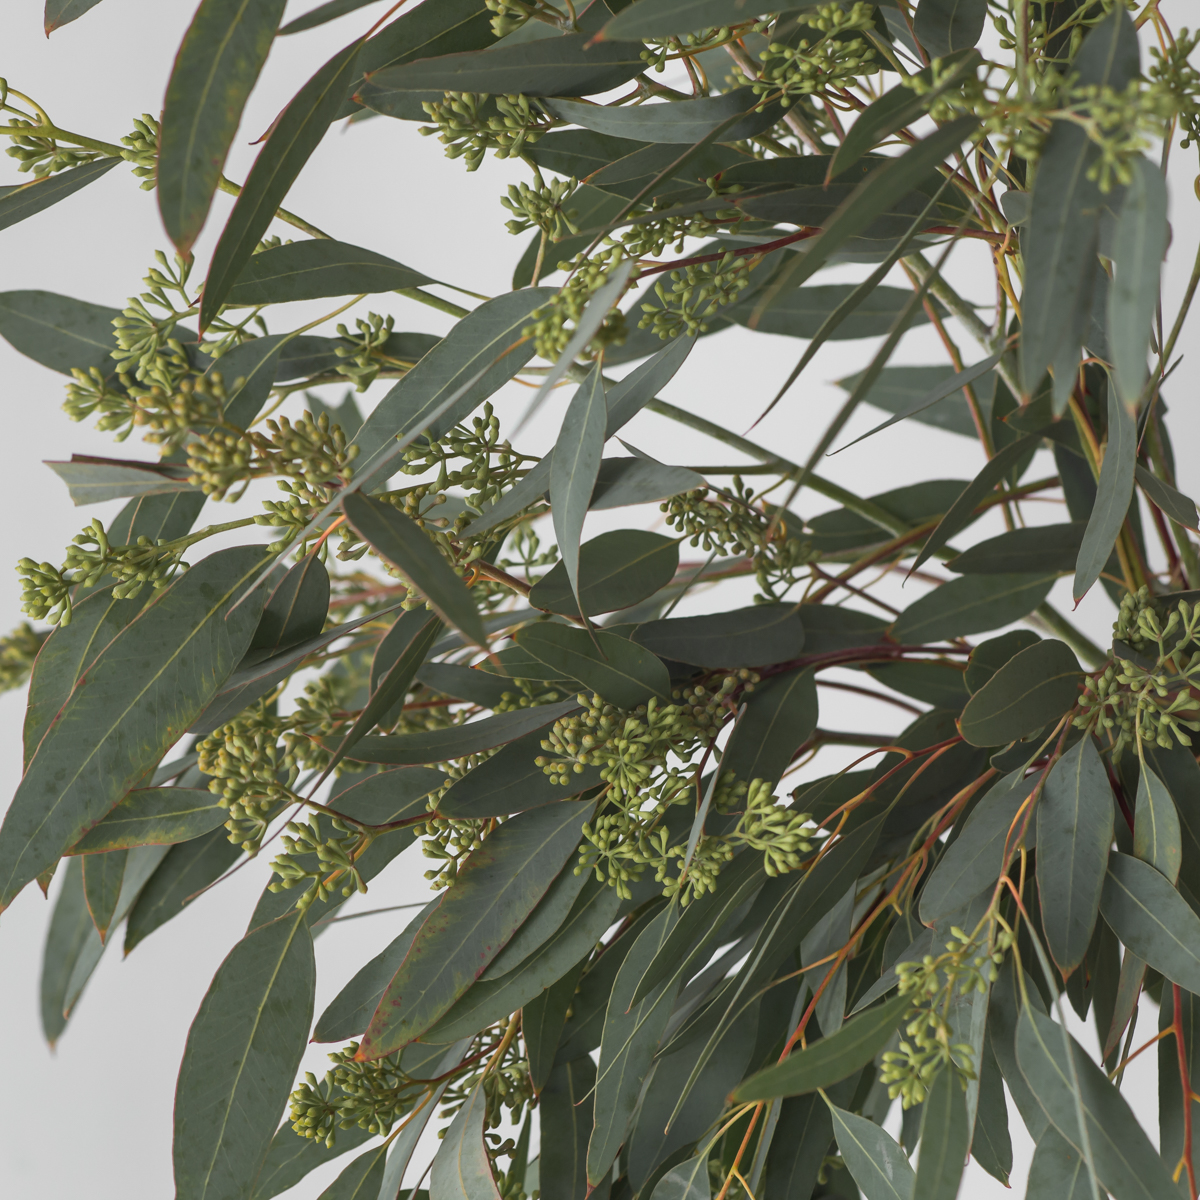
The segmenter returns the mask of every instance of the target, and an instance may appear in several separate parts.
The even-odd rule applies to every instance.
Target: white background
[[[240,936],[267,874],[257,862],[160,930],[123,963],[119,943],[108,950],[55,1053],[42,1041],[36,1001],[41,948],[50,905],[30,887],[0,919],[0,1195],[99,1200],[158,1200],[171,1194],[170,1146],[172,1090],[187,1029],[218,963]],[[430,275],[491,295],[505,291],[526,239],[508,237],[498,197],[524,168],[490,158],[472,175],[409,124],[380,118],[328,135],[290,195],[287,206],[339,239],[369,246]],[[35,96],[60,126],[114,142],[130,130],[133,116],[159,110],[170,63],[194,7],[190,0],[111,0],[45,40],[40,0],[7,0],[0,40],[0,68],[14,88]],[[0,234],[0,290],[39,288],[115,307],[137,292],[155,250],[167,247],[153,199],[122,166],[54,210]],[[94,514],[109,521],[119,503],[74,511],[64,489],[40,462],[79,453],[154,457],[132,441],[123,446],[62,414],[63,381],[0,342],[0,392],[8,457],[3,477],[0,564],[23,556],[60,561],[65,544]],[[669,400],[743,433],[792,367],[803,343],[734,329],[701,343],[664,394]],[[903,423],[823,465],[823,473],[864,495],[936,475],[968,480],[983,464],[980,448],[965,439]],[[276,43],[225,171],[243,179],[255,154],[250,144],[318,65],[386,11],[382,2],[334,24]],[[863,367],[873,343],[829,343],[780,407],[750,435],[780,454],[802,462],[842,394],[830,382]],[[348,977],[407,922],[402,912],[338,925],[318,941],[318,1014]],[[645,413],[628,426],[628,439],[665,462],[692,464],[738,462],[718,443]],[[1176,150],[1171,177],[1177,217],[1164,297],[1168,322],[1182,293],[1200,230],[1191,201],[1192,170]],[[1198,493],[1200,430],[1194,380],[1186,363],[1170,388],[1173,435],[1184,489]],[[824,727],[894,730],[907,720],[899,710],[827,690],[821,694]],[[354,906],[372,907],[426,899],[424,861],[414,849]],[[10,795],[19,777],[23,692],[0,696],[0,795]],[[984,251],[959,249],[948,272],[964,295],[983,304],[992,300],[992,274]],[[1125,1091],[1153,1138],[1157,1129],[1153,1068],[1148,1054],[1126,1076]],[[451,318],[393,295],[375,304],[396,315],[396,328],[444,333]],[[893,362],[944,362],[937,338],[927,327],[909,334]],[[1105,638],[1113,610],[1098,587],[1082,604],[1076,618],[1098,640]],[[538,452],[552,441],[564,402],[561,392],[520,444]],[[0,572],[0,627],[19,620],[17,576]],[[220,194],[196,254],[202,271],[230,202]],[[1021,1189],[1031,1150],[1014,1110],[1015,1186]],[[1002,1195],[1001,1186],[972,1166],[962,1194],[982,1198]],[[529,393],[513,385],[496,403],[510,430]],[[341,1167],[316,1172],[289,1195],[315,1198]],[[657,519],[649,510],[614,514],[594,529]],[[806,517],[832,506],[808,491],[796,505]],[[1029,505],[1031,521],[1063,520],[1061,508]],[[846,441],[880,419],[864,409],[848,429]],[[955,334],[969,362],[982,356],[964,331]],[[303,1069],[324,1070],[324,1051],[314,1046]],[[18,182],[20,177],[0,159],[0,183]],[[1053,594],[1061,609],[1070,610],[1065,580]],[[323,309],[296,305],[298,325]],[[862,271],[844,267],[828,280],[861,278]],[[229,520],[230,510],[214,505],[206,521]],[[913,588],[889,597],[901,607],[917,595]],[[289,4],[289,18],[314,6],[314,0]],[[1187,352],[1196,327],[1194,318],[1178,346]],[[1053,473],[1046,455],[1029,476]],[[362,399],[369,406],[386,388],[379,384]],[[1181,4],[1163,5],[1178,23]]]

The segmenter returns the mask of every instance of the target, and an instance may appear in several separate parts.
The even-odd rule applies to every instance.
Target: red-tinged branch
[[[805,227],[797,233],[783,237],[767,243],[730,252],[726,251],[681,259],[640,269],[636,277],[638,279],[679,268],[721,260],[731,253],[733,257],[748,257],[768,253],[799,241],[814,237],[822,231],[816,227]]]

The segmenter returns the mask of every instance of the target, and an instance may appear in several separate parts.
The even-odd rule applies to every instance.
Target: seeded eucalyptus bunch
[[[0,189],[0,231],[41,214],[115,168],[156,192],[164,241],[139,296],[105,305],[41,291],[0,293],[0,336],[65,379],[68,417],[147,444],[139,456],[50,463],[76,504],[126,499],[113,520],[92,519],[56,562],[19,561],[27,620],[0,642],[2,686],[28,686],[23,778],[0,829],[0,908],[31,884],[55,891],[40,997],[46,1037],[56,1041],[119,924],[127,953],[249,857],[268,855],[272,877],[192,1023],[177,1083],[173,1156],[178,1200],[268,1200],[343,1155],[329,1200],[586,1200],[952,1200],[968,1159],[1005,1184],[1014,1163],[1006,1095],[1036,1144],[1027,1194],[1166,1200],[1195,1195],[1200,1039],[1200,565],[1195,504],[1177,487],[1165,396],[1200,265],[1177,312],[1163,309],[1168,161],[1200,141],[1200,74],[1177,0],[849,0],[762,9],[747,0],[422,0],[330,0],[280,28],[285,0],[202,0],[179,49],[161,109],[120,130],[65,131],[18,79],[0,80],[1,128],[18,182]],[[491,298],[444,285],[370,248],[372,229],[319,229],[287,206],[290,187],[333,123],[379,117],[436,139],[471,172],[491,153],[525,171],[487,215],[519,238],[511,291]],[[765,447],[660,397],[730,324],[803,342],[782,388],[746,367],[743,395],[762,411],[798,404],[798,381],[824,342],[875,337],[836,412],[806,410],[812,445]],[[847,490],[814,470],[864,404],[881,416],[873,436],[907,419],[977,442],[974,479],[923,478],[879,496]],[[316,1015],[313,937],[383,874],[416,873],[419,841],[430,898],[409,921],[378,920],[378,950]],[[280,112],[244,181],[222,174],[241,113],[275,38],[319,29],[345,43]],[[682,424],[732,450],[728,467],[662,463],[618,441],[642,409]],[[819,723],[826,684],[898,705],[913,719],[895,738]],[[1113,600],[1112,642],[1098,647],[1047,599],[1058,576]],[[1125,1064],[1158,1044],[1158,1148],[1121,1095]],[[541,457],[491,403],[515,379],[558,438]],[[995,270],[985,309],[953,290],[944,264],[967,241]],[[905,332],[926,323],[939,335],[944,362],[889,366]],[[218,189],[237,198],[207,262],[191,253]],[[442,338],[402,331],[415,303],[453,318]],[[47,30],[80,17],[99,0],[47,0]],[[296,1076],[309,1038],[332,1046],[325,1076]],[[589,512],[628,509],[626,527],[585,537]],[[425,1130],[440,1138],[427,1182],[409,1163]],[[902,611],[881,590],[896,571],[917,582]],[[859,263],[860,284],[810,283],[820,270]],[[1093,1056],[1069,1029],[1090,1018],[1100,1042]],[[1053,451],[1054,475],[1027,478],[1037,450]],[[324,315],[297,326],[292,301],[319,301]],[[972,526],[987,514],[1007,531],[981,540]]]

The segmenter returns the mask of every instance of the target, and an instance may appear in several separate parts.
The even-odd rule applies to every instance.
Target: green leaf
[[[154,787],[131,791],[103,818],[70,848],[69,854],[92,854],[147,845],[172,845],[199,837],[223,824],[229,815],[217,802],[216,797],[205,789],[177,787]]]
[[[488,1102],[481,1082],[470,1093],[447,1130],[433,1161],[430,1182],[430,1200],[500,1200],[484,1141],[484,1123]]]
[[[1200,992],[1200,919],[1169,881],[1150,864],[1114,850],[1110,856],[1101,902],[1101,913],[1128,950],[1175,983],[1193,993]]]
[[[1068,1063],[1065,1031],[1044,1014],[1026,1006],[1021,1013],[1016,1032],[1016,1050],[1020,1069],[1055,1130],[1078,1152],[1082,1153],[1077,1105],[1083,1109],[1088,1140],[1100,1185],[1118,1200],[1165,1200],[1178,1196],[1169,1173],[1139,1125],[1126,1100],[1073,1038],[1069,1038],[1071,1059]],[[1078,1079],[1078,1095],[1072,1079]]]
[[[993,490],[995,486],[1005,480],[1012,468],[1030,451],[1038,447],[1039,442],[1036,436],[1028,435],[1008,445],[994,455],[974,479],[962,492],[925,543],[911,568],[916,571],[924,561],[944,547],[951,538],[972,523],[975,518],[975,509]]]
[[[267,598],[247,654],[265,657],[320,635],[324,627],[329,608],[330,586],[328,572],[316,553],[310,553],[290,568]]]
[[[660,1178],[651,1195],[651,1200],[711,1200],[711,1189],[708,1167],[708,1154],[702,1153],[674,1167]]]
[[[573,698],[562,703],[541,705],[487,717],[467,724],[424,732],[392,736],[369,736],[359,740],[350,756],[352,761],[387,764],[395,766],[439,763],[503,745],[535,730],[545,728],[562,716],[578,708],[578,702]]]
[[[633,709],[655,696],[666,700],[671,694],[670,676],[662,662],[649,651],[619,635],[597,631],[593,632],[547,623],[536,623],[522,627],[515,636],[516,643],[555,671],[579,681],[586,690],[592,691],[621,708]]]
[[[556,785],[534,759],[542,755],[543,730],[536,730],[512,742],[450,786],[439,802],[438,813],[451,817],[475,819],[508,815],[569,798],[601,783],[599,767],[584,768],[580,774],[571,773],[567,785]]]
[[[1148,469],[1138,464],[1135,470],[1136,479],[1151,502],[1171,519],[1188,528],[1196,529],[1200,522],[1195,503],[1192,499],[1151,473]]]
[[[1065,976],[1082,963],[1095,927],[1113,833],[1113,798],[1104,765],[1091,738],[1086,736],[1058,760],[1047,777],[1037,809],[1037,876],[1043,924],[1050,954]]]
[[[418,932],[408,955],[388,986],[362,1041],[360,1055],[367,1060],[388,1054],[419,1037],[463,995],[529,915],[579,844],[583,824],[593,814],[595,804],[567,802],[522,814],[498,827],[466,860],[438,907]]]
[[[1131,165],[1131,179],[1117,217],[1112,250],[1114,278],[1108,297],[1108,340],[1116,389],[1126,407],[1136,406],[1148,375],[1146,361],[1154,318],[1159,298],[1159,276],[1168,241],[1167,188],[1161,172],[1143,155],[1136,155]]]
[[[569,861],[552,883],[545,894],[508,942],[480,976],[483,981],[501,979],[515,970],[543,946],[561,927],[587,882],[587,871],[577,871]]]
[[[260,548],[243,547],[219,551],[192,567],[111,641],[72,690],[39,744],[0,829],[0,901],[7,906],[19,891],[115,806],[118,801],[192,724],[247,647],[258,619],[258,605],[250,602],[231,608],[263,561]]]
[[[1097,487],[1097,495],[1079,552],[1073,586],[1073,599],[1078,603],[1096,581],[1107,562],[1126,519],[1133,494],[1138,437],[1137,422],[1117,397],[1111,386],[1108,390],[1108,439]]]
[[[910,525],[924,524],[940,516],[951,507],[965,485],[962,480],[940,480],[936,479],[895,489],[869,497],[870,502]],[[875,545],[894,537],[890,531],[847,508],[841,508],[812,517],[808,523],[814,548],[827,554]]]
[[[95,181],[107,172],[121,160],[114,158],[104,158],[10,188],[0,188],[0,230],[5,229],[49,208]]]
[[[911,1200],[915,1183],[915,1175],[903,1150],[880,1126],[865,1118],[829,1104],[838,1149],[850,1173],[867,1200]]]
[[[374,3],[380,0],[327,0],[280,28],[277,36],[285,36],[309,30]]]
[[[706,668],[735,668],[771,665],[797,658],[804,647],[804,628],[794,605],[768,604],[700,616],[668,619],[641,623],[634,632],[633,640],[663,658]]]
[[[672,981],[662,983],[636,1004],[631,1001],[638,983],[679,917],[675,906],[665,906],[645,927],[619,969],[605,1015],[595,1093],[595,1121],[587,1152],[587,1176],[589,1185],[597,1186],[611,1166],[627,1136],[642,1085],[667,1025],[678,984]]]
[[[522,331],[534,312],[552,299],[554,288],[532,288],[503,295],[481,305],[456,323],[451,330],[420,362],[386,393],[364,423],[353,442],[360,450],[355,472],[361,487],[371,487],[375,471],[384,470],[394,439],[410,438],[423,431],[433,438],[439,438],[515,375],[533,355],[532,341],[522,343]],[[390,469],[378,481],[391,477]]]
[[[904,197],[926,180],[932,170],[978,130],[978,122],[973,117],[960,117],[913,145],[901,155],[878,167],[853,190],[828,219],[821,222],[822,232],[809,243],[805,253],[794,256],[776,283],[764,290],[763,298],[768,304],[777,288],[798,286],[809,278],[821,267],[851,238],[865,230],[899,198]],[[753,215],[764,215],[754,204],[747,206],[747,211],[756,210]]]
[[[461,91],[499,95],[518,93],[534,96],[585,96],[619,87],[646,69],[638,42],[616,42],[593,44],[589,34],[578,33],[419,60],[369,73],[355,96],[356,101],[384,115],[405,116],[408,97],[414,93]]]
[[[935,1078],[924,1103],[921,1125],[921,1148],[912,1200],[956,1200],[971,1139],[971,1134],[963,1088],[954,1067],[944,1066]]]
[[[603,26],[601,37],[608,40],[657,38],[732,25],[753,20],[762,9],[754,0],[640,0],[625,8]],[[782,4],[783,10],[805,7],[794,2]]]
[[[964,679],[964,673],[960,664],[940,661],[917,661],[913,660],[875,665],[866,668],[868,674],[877,681],[894,690],[937,707],[957,711],[961,710],[969,698]]]
[[[579,577],[579,603],[575,598],[565,566],[559,563],[534,586],[529,595],[530,604],[545,610],[577,617],[582,613],[591,616],[627,608],[652,595],[671,582],[678,568],[679,546],[678,540],[647,531],[627,529],[603,533],[580,546]]]
[[[64,1009],[70,979],[81,954],[86,953],[90,942],[99,950],[103,948],[87,907],[84,895],[81,860],[68,860],[62,871],[62,881],[50,919],[42,962],[40,985],[40,1011],[43,1033],[50,1045],[54,1046],[67,1024]]]
[[[249,428],[259,414],[271,391],[286,335],[278,335],[249,339],[231,350],[211,366],[206,374],[220,373],[230,385],[228,398],[223,407],[226,422],[244,429]]]
[[[592,1130],[596,1069],[590,1057],[584,1056],[554,1066],[539,1100],[541,1139],[539,1185],[547,1200],[582,1200],[588,1190],[586,1167],[588,1142]]]
[[[589,512],[663,500],[681,493],[706,486],[703,476],[686,468],[661,463],[639,453],[638,457],[610,457],[601,460],[595,486],[589,502]]]
[[[963,735],[970,744],[980,746],[1002,746],[1034,732],[1057,720],[1076,704],[1083,675],[1075,655],[1065,643],[1053,638],[1037,642],[1018,653],[1001,667],[971,698],[964,710],[960,726]]]
[[[1020,811],[1038,781],[1036,776],[1028,781],[1021,778],[1022,771],[1018,770],[995,784],[972,810],[959,835],[947,848],[922,890],[919,908],[921,922],[928,924],[962,906],[986,889],[994,886],[1007,861],[1019,846],[1020,823],[1013,829]]]
[[[51,370],[68,376],[74,368],[85,370],[96,366],[105,377],[116,372],[110,353],[117,348],[111,320],[121,316],[121,311],[45,291],[8,291],[0,294],[0,335],[19,352]]]
[[[972,1156],[979,1165],[1002,1184],[1007,1186],[1013,1167],[1012,1143],[1009,1133],[1009,1115],[1003,1080],[989,1035],[985,1040],[978,1068],[979,1076],[978,1101],[971,1145]]]
[[[44,20],[44,26],[47,37],[57,29],[77,19],[98,4],[101,0],[46,0]]]
[[[1135,810],[1134,833],[1134,853],[1137,858],[1152,865],[1174,885],[1178,880],[1182,857],[1182,840],[1179,816],[1172,796],[1158,776],[1143,763],[1140,770]]]
[[[924,406],[930,394],[944,386],[956,373],[953,367],[917,366],[886,367],[862,398],[864,402],[905,419],[909,416],[918,422],[974,439],[978,436],[973,417],[961,391],[950,391],[940,400],[928,407]],[[985,374],[973,385],[986,415],[995,385],[995,375]],[[859,373],[837,381],[837,385],[847,392],[853,391],[862,377]]]
[[[522,1037],[526,1046],[531,1081],[540,1094],[549,1083],[568,1014],[573,1003],[576,989],[586,961],[582,960],[555,983],[522,1007]],[[582,1137],[582,1145],[578,1152],[581,1179],[584,1173],[582,1165],[586,1155],[586,1144],[591,1122],[589,1113]]]
[[[764,306],[753,296],[723,310],[723,316],[739,324],[761,332],[812,339],[830,313],[858,286],[850,283],[785,289]],[[829,341],[858,339],[885,335],[890,331],[895,321],[912,299],[912,290],[879,285],[826,337]],[[910,327],[928,323],[929,318],[923,310],[913,315]]]
[[[767,1159],[764,1189],[765,1200],[787,1200],[795,1196],[811,1195],[824,1160],[833,1140],[833,1130],[829,1110],[820,1096],[814,1093],[783,1101],[777,1126]]]
[[[476,982],[442,1019],[424,1033],[423,1041],[445,1044],[473,1034],[503,1018],[535,999],[546,989],[551,987],[590,953],[616,917],[620,901],[615,889],[593,878],[588,881],[562,926],[538,951],[503,979]],[[577,1013],[581,1002],[577,996],[574,1001]]]
[[[204,329],[212,323],[269,226],[295,180],[325,134],[356,75],[356,60],[361,43],[357,40],[335,54],[297,93],[273,124],[213,252],[201,302],[200,323]],[[219,0],[222,4],[245,3],[249,0]]]
[[[415,677],[434,691],[489,708],[493,708],[502,703],[503,695],[514,690],[502,677],[498,678],[487,671],[478,668],[439,662],[425,662],[417,672]]]
[[[137,944],[155,930],[176,916],[241,856],[240,846],[232,844],[223,828],[218,828],[206,835],[172,847],[141,891],[129,915],[124,942],[124,951],[127,955]]]
[[[461,630],[470,640],[486,648],[487,641],[475,602],[464,581],[446,561],[428,534],[392,505],[352,491],[343,501],[343,508],[354,530],[384,558],[400,570],[446,622]]]
[[[1038,635],[1029,630],[1014,630],[983,642],[972,650],[965,673],[965,680],[968,690],[973,693],[977,692],[1008,662],[1017,654],[1040,641]]]
[[[175,1100],[174,1177],[179,1200],[242,1195],[266,1157],[304,1051],[313,1010],[315,966],[311,936],[301,914],[296,913],[253,931],[237,944],[219,968],[190,1029],[179,1074]]]
[[[1027,1200],[1091,1200],[1092,1194],[1089,1177],[1082,1157],[1055,1128],[1049,1127],[1037,1143],[1030,1167],[1026,1194]]]
[[[159,208],[166,231],[181,255],[187,256],[204,225],[247,100],[265,62],[286,4],[284,0],[202,0],[179,48],[167,86],[162,118],[156,182]]]
[[[423,907],[398,936],[361,968],[342,989],[317,1020],[312,1039],[317,1042],[341,1042],[360,1036],[367,1027],[389,983],[401,966],[419,930],[441,901],[440,895]]]
[[[377,1200],[384,1175],[388,1146],[384,1144],[370,1149],[346,1166],[334,1181],[320,1195],[319,1200]]]
[[[746,700],[746,708],[739,718],[729,739],[721,765],[722,772],[731,771],[745,783],[761,778],[774,785],[780,780],[796,752],[815,730],[818,717],[818,704],[815,680],[812,670],[794,670],[771,677],[755,687]]]
[[[767,1100],[775,1097],[799,1095],[828,1087],[862,1068],[886,1047],[911,1002],[907,996],[896,996],[885,1003],[848,1019],[836,1033],[819,1039],[803,1049],[796,1050],[787,1058],[758,1072],[735,1089],[732,1100],[737,1104]]]
[[[1149,746],[1146,751],[1147,761],[1157,776],[1165,782],[1174,800],[1184,849],[1179,878],[1194,896],[1200,892],[1200,768],[1187,747],[1175,747],[1168,751],[1156,746]]]
[[[556,443],[550,474],[550,496],[554,529],[562,561],[577,601],[579,596],[579,553],[583,526],[598,476],[605,438],[607,411],[601,366],[597,363],[575,393],[567,409]]]
[[[338,812],[368,824],[387,824],[398,820],[424,815],[426,808],[420,802],[444,785],[446,776],[435,768],[412,766],[372,774],[354,784],[354,775],[339,777],[329,802]]]
[[[914,31],[919,41],[932,58],[943,58],[954,52],[975,47],[982,35],[987,16],[987,0],[919,0],[914,21]]]
[[[947,562],[948,569],[963,574],[1005,574],[1016,570],[1053,572],[1065,572],[1073,569],[1086,527],[1082,521],[1012,530],[976,544]]]
[[[1055,575],[1014,573],[982,576],[963,576],[940,585],[904,610],[893,626],[893,635],[897,641],[912,644],[933,642],[990,630],[1020,620],[1044,601],[1055,581]]]
[[[128,496],[144,496],[185,492],[200,492],[199,488],[187,482],[192,472],[185,465],[171,463],[156,463],[73,455],[69,462],[46,461],[46,465],[67,485],[71,500],[77,506],[97,503]]]
[[[721,142],[733,142],[762,134],[783,118],[783,110],[777,101],[759,109],[761,99],[747,86],[717,95],[667,103],[620,107],[607,107],[564,99],[548,100],[545,107],[561,119],[601,134],[655,144],[692,145],[719,130]],[[741,120],[725,124],[740,114],[744,114]]]
[[[436,281],[377,252],[329,239],[314,239],[281,245],[252,255],[228,294],[226,302],[233,305],[257,305],[392,291],[419,286]]]

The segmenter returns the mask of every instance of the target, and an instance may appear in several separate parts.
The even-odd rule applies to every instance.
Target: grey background
[[[171,1106],[176,1070],[190,1021],[218,964],[240,935],[268,872],[261,860],[197,903],[122,961],[119,944],[108,949],[56,1051],[42,1041],[37,1014],[37,977],[49,904],[29,888],[0,919],[0,1190],[14,1196],[151,1200],[170,1195]],[[525,169],[490,157],[473,175],[410,125],[380,118],[328,135],[289,197],[288,206],[340,239],[367,245],[431,275],[491,295],[504,291],[527,238],[509,238],[498,197]],[[7,0],[0,42],[0,73],[47,108],[60,126],[116,142],[142,111],[158,112],[172,57],[195,6],[188,0],[112,0],[45,40],[39,0]],[[167,247],[153,198],[120,166],[97,184],[48,213],[0,234],[0,289],[41,288],[116,307],[138,292],[155,250]],[[69,422],[61,410],[64,382],[0,342],[6,450],[0,564],[23,556],[60,561],[65,544],[94,514],[109,521],[118,503],[77,511],[42,461],[82,453],[151,458],[153,451]],[[700,344],[664,396],[744,433],[799,356],[803,342],[733,329]],[[826,475],[865,495],[927,477],[971,478],[984,461],[977,444],[926,427],[904,424],[822,465]],[[383,2],[332,25],[276,43],[225,172],[243,180],[255,153],[251,145],[316,66],[387,10]],[[827,344],[785,402],[749,436],[779,452],[802,461],[842,393],[830,383],[869,362],[875,342]],[[318,940],[318,1013],[346,979],[407,921],[401,912],[345,923]],[[1200,232],[1191,198],[1193,169],[1176,149],[1171,167],[1176,220],[1163,297],[1169,321],[1179,302]],[[629,440],[664,461],[693,464],[740,461],[720,445],[645,413],[628,428]],[[1184,486],[1194,495],[1200,486],[1195,378],[1186,363],[1171,383],[1172,428]],[[897,709],[827,690],[822,693],[823,726],[897,730],[907,719]],[[425,900],[424,861],[415,847],[354,908]],[[23,693],[0,695],[0,795],[10,795],[19,777]],[[948,272],[964,295],[983,304],[991,301],[992,277],[985,250],[977,245],[957,249]],[[1146,1054],[1126,1075],[1125,1091],[1153,1138],[1157,1127],[1152,1055]],[[451,318],[397,296],[374,301],[397,317],[396,328],[445,333]],[[926,327],[908,335],[893,363],[944,362],[936,336]],[[538,451],[553,442],[565,398],[560,391],[519,443]],[[1106,637],[1112,606],[1096,588],[1075,616],[1097,640]],[[16,573],[0,571],[0,626],[19,621]],[[220,194],[196,254],[201,272],[230,204]],[[650,509],[601,514],[588,531],[658,520]],[[508,432],[530,393],[513,384],[496,401]],[[962,1194],[999,1197],[1001,1186],[971,1166]],[[326,302],[297,306],[273,327],[287,329],[320,315]],[[1012,1121],[1020,1188],[1031,1150],[1015,1112]],[[341,1165],[313,1174],[291,1195],[316,1198]],[[880,417],[866,408],[854,418],[845,440],[869,429]],[[796,505],[806,517],[833,506],[807,491]],[[1029,504],[1030,521],[1062,520],[1059,507]],[[889,582],[892,602],[901,608],[918,593]],[[983,355],[960,329],[955,334],[969,362]],[[303,1068],[323,1072],[324,1049],[312,1047]],[[861,279],[861,269],[841,268],[821,280]],[[211,504],[204,521],[228,520],[232,510]],[[843,762],[831,753],[811,773],[822,774]],[[1064,581],[1053,596],[1065,612],[1071,607]],[[1186,353],[1196,332],[1193,317],[1178,348]],[[314,6],[314,0],[289,4],[289,18]],[[1053,473],[1045,455],[1029,476]],[[379,384],[360,400],[369,405],[387,388]],[[0,183],[19,178],[1,161]],[[1000,531],[982,522],[973,538]]]

